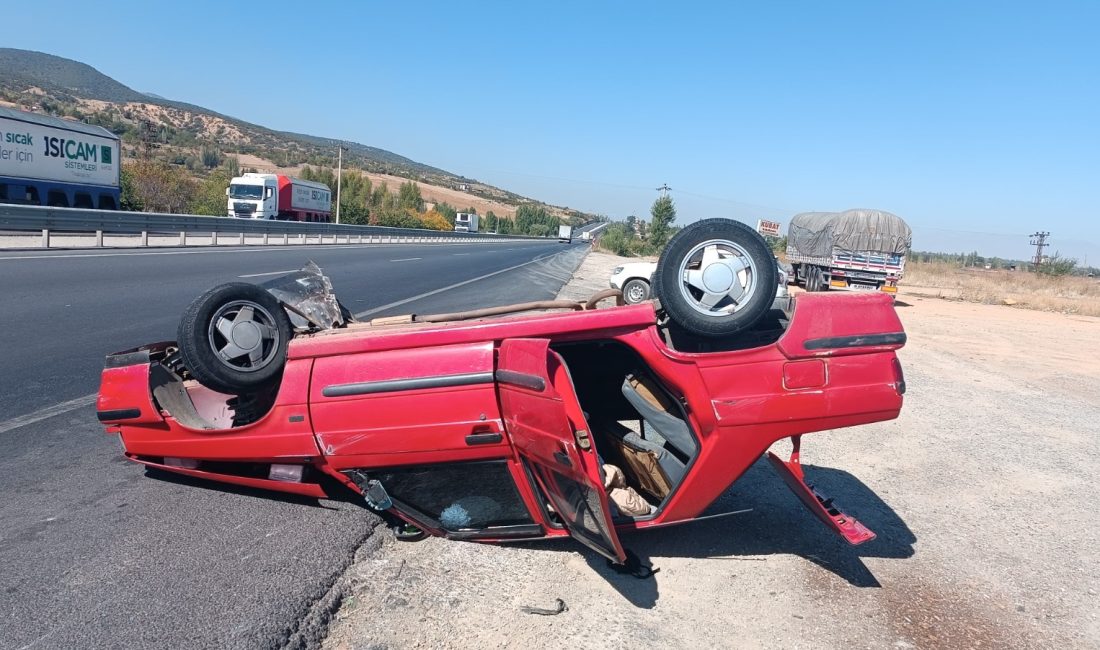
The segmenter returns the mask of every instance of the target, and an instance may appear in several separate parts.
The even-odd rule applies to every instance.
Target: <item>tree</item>
[[[496,232],[498,220],[494,212],[490,210],[486,214],[484,220],[484,230],[492,232]]]
[[[197,215],[226,216],[228,208],[225,192],[231,178],[226,170],[218,169],[213,172],[199,184],[196,192],[191,202],[191,213]]]
[[[672,234],[671,225],[676,217],[676,210],[671,196],[666,194],[657,199],[651,207],[651,223],[649,229],[649,242],[659,250],[663,248]]]
[[[636,226],[637,222],[637,218],[635,215],[631,215],[626,218],[626,232],[628,236],[635,236],[639,234]]]
[[[140,161],[129,165],[133,182],[134,194],[145,210],[156,212],[186,213],[190,207],[191,200],[197,185],[183,169],[156,161]]]
[[[398,195],[398,203],[401,207],[415,210],[418,212],[424,210],[424,202],[418,185],[414,181],[409,181],[401,184]]]
[[[1054,277],[1059,277],[1071,274],[1077,263],[1077,260],[1072,258],[1063,258],[1058,251],[1043,260],[1036,268],[1037,273]]]
[[[436,204],[434,209],[444,216],[451,224],[453,226],[457,210],[445,202],[440,202]]]
[[[453,223],[447,220],[445,216],[434,208],[419,216],[423,227],[436,230],[444,231],[453,230]]]
[[[123,165],[120,174],[120,188],[121,192],[120,201],[120,209],[128,211],[140,211],[144,210],[144,205],[137,194],[133,171],[131,165]]]

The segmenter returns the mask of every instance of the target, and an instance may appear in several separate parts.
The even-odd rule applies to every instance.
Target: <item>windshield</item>
[[[236,199],[260,199],[263,197],[264,187],[260,185],[231,184],[230,189],[230,197]]]

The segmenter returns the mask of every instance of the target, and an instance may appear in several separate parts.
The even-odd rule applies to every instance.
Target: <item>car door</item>
[[[604,489],[600,462],[566,366],[560,356],[549,348],[549,339],[506,339],[500,345],[496,375],[503,422],[515,448],[531,469],[542,492],[573,537],[614,562],[623,563],[626,557],[613,525],[608,497]]]

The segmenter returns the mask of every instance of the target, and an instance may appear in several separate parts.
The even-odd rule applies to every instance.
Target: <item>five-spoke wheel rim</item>
[[[746,249],[734,242],[723,239],[712,239],[696,245],[683,257],[678,270],[680,290],[687,303],[698,313],[711,317],[722,317],[738,312],[750,301],[758,289],[759,274],[755,264]]]
[[[259,304],[245,300],[231,301],[220,307],[211,318],[208,328],[208,338],[211,348],[220,363],[239,372],[252,372],[262,369],[276,357],[281,343],[279,330],[272,314]]]

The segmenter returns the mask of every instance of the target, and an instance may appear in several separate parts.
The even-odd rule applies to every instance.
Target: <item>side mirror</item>
[[[230,190],[228,187],[225,190],[225,195],[228,196],[229,196]]]

